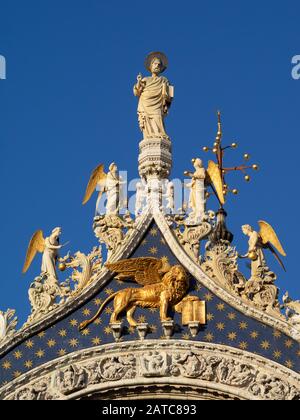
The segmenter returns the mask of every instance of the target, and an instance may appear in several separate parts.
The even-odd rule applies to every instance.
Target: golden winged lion
[[[120,314],[126,311],[128,323],[134,328],[137,324],[133,317],[135,311],[137,307],[146,308],[160,308],[160,315],[161,321],[167,321],[172,319],[168,317],[168,308],[179,304],[187,293],[189,286],[188,274],[182,266],[178,265],[171,266],[165,261],[160,259],[149,257],[143,258],[135,258],[121,261],[114,263],[107,263],[106,266],[112,272],[116,273],[116,279],[120,281],[133,281],[144,287],[141,288],[128,288],[118,291],[107,298],[93,318],[80,324],[80,330],[84,329],[99,317],[108,303],[114,299],[114,311],[111,317],[110,323],[118,323]]]

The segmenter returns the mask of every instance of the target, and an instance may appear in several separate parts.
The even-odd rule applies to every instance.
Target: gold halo
[[[150,66],[154,58],[159,58],[161,61],[162,65],[162,69],[161,73],[162,73],[167,69],[168,65],[168,59],[164,53],[160,52],[152,52],[148,54],[145,60],[145,68],[149,71],[151,72]]]

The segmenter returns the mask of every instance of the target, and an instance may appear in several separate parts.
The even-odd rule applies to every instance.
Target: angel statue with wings
[[[168,316],[168,309],[177,305],[181,302],[186,295],[189,287],[188,275],[183,267],[179,265],[171,266],[166,260],[149,257],[143,258],[134,258],[113,263],[106,263],[106,267],[112,272],[116,273],[115,279],[119,281],[133,281],[144,287],[141,288],[128,288],[118,291],[107,298],[93,318],[80,324],[80,330],[84,329],[98,318],[111,300],[114,300],[114,311],[111,317],[110,324],[119,323],[119,316],[125,312],[130,326],[134,327],[138,325],[133,316],[137,307],[144,308],[160,308],[160,317],[162,322],[172,320]]]
[[[104,170],[104,165],[100,164],[93,172],[91,176],[84,196],[83,205],[85,205],[90,199],[93,193],[96,189],[99,191],[98,198],[96,204],[96,215],[100,214],[99,213],[99,207],[101,199],[104,193],[108,194],[107,195],[106,210],[106,215],[117,215],[120,209],[123,200],[121,199],[122,193],[122,187],[123,183],[121,178],[119,177],[117,165],[115,163],[111,163],[109,167],[109,172],[106,174]]]
[[[52,232],[49,237],[44,238],[43,231],[39,229],[33,236],[29,244],[24,265],[23,270],[23,275],[27,272],[31,265],[37,253],[39,252],[43,254],[42,261],[41,273],[49,279],[53,280],[56,284],[58,280],[56,269],[56,264],[59,257],[58,251],[65,245],[60,245],[60,237],[62,233],[62,229],[60,227],[56,227]]]
[[[277,235],[272,227],[267,222],[263,221],[259,221],[260,232],[256,232],[250,225],[244,225],[242,228],[243,233],[247,236],[249,236],[249,245],[248,254],[239,257],[244,258],[248,258],[252,261],[251,266],[251,274],[252,278],[256,278],[257,274],[262,267],[266,267],[265,255],[264,254],[264,249],[268,249],[271,251],[282,267],[285,271],[285,267],[277,252],[277,251],[283,256],[287,256],[279,240]]]

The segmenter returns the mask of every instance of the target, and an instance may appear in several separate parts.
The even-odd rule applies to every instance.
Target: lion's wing
[[[145,257],[141,258],[135,258],[124,260],[119,261],[115,263],[107,263],[105,266],[111,271],[117,274],[116,278],[123,281],[132,280],[141,285],[145,285],[157,283],[161,282],[163,276],[158,272],[162,267],[163,263],[160,259],[149,257]]]

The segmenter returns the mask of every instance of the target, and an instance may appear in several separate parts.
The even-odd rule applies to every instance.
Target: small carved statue
[[[143,182],[144,181],[141,181],[136,184],[136,195],[135,214],[136,218],[141,215],[142,212],[145,205],[146,197],[146,187]]]
[[[264,249],[269,249],[277,259],[281,266],[285,269],[285,268],[281,260],[276,251],[276,250],[283,256],[287,256],[274,230],[268,223],[263,221],[259,221],[260,232],[256,232],[250,225],[244,225],[242,228],[243,233],[247,236],[249,236],[249,245],[248,254],[239,257],[244,258],[249,258],[251,261],[251,274],[252,278],[256,278],[261,269],[266,267],[266,262],[264,253]]]
[[[38,252],[43,254],[41,271],[41,275],[46,277],[55,284],[58,284],[58,279],[56,269],[56,264],[59,258],[58,252],[62,247],[66,245],[60,245],[59,240],[62,233],[62,229],[58,227],[54,229],[49,237],[45,238],[43,236],[43,231],[39,230],[34,234],[29,244],[26,257],[25,262],[23,269],[23,273],[27,272],[34,258]]]
[[[147,69],[151,73],[151,77],[143,77],[140,73],[137,78],[137,82],[134,86],[134,95],[139,98],[138,113],[139,126],[144,135],[144,139],[149,138],[168,138],[165,129],[164,121],[165,117],[168,113],[173,97],[173,88],[170,84],[167,78],[159,75],[165,71],[168,65],[167,57],[161,52],[153,52],[148,55],[146,59],[145,65]]]
[[[174,214],[175,212],[175,199],[174,186],[173,182],[168,182],[166,192],[166,197],[167,201],[166,206],[167,210],[169,210],[171,214]]]
[[[184,175],[191,178],[191,183],[185,185],[191,190],[189,198],[189,207],[191,211],[189,218],[192,223],[198,224],[204,219],[206,202],[205,195],[205,189],[206,185],[211,185],[214,190],[221,205],[225,203],[223,188],[223,182],[218,165],[211,161],[209,163],[207,171],[204,167],[202,160],[198,158],[191,160],[195,170],[194,172],[185,171]]]
[[[83,206],[89,201],[94,191],[97,189],[99,192],[98,198],[96,204],[96,215],[100,214],[99,209],[100,202],[103,194],[106,193],[107,197],[106,206],[106,215],[117,215],[122,205],[122,187],[123,183],[121,177],[119,177],[117,165],[113,162],[109,167],[109,172],[106,174],[104,171],[104,165],[102,164],[97,167],[93,172],[91,176],[88,184],[83,202]]]

